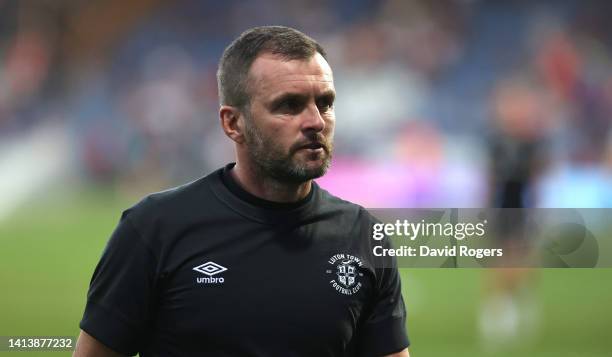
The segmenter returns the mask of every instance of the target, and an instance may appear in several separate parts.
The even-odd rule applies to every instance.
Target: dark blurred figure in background
[[[503,208],[519,208],[534,207],[535,196],[533,190],[533,186],[539,175],[545,168],[549,145],[547,125],[548,118],[544,107],[546,103],[541,91],[531,83],[528,77],[517,77],[501,81],[494,94],[493,105],[494,128],[489,140],[490,164],[489,184],[490,190],[489,206]]]
[[[484,298],[480,313],[480,323],[481,335],[487,349],[502,348],[525,342],[526,336],[533,336],[533,330],[537,316],[533,307],[534,301],[531,290],[533,278],[532,270],[521,268],[527,266],[530,253],[530,235],[535,233],[529,231],[529,209],[536,206],[535,186],[549,161],[550,114],[546,110],[547,106],[546,93],[534,78],[521,73],[500,81],[492,95],[491,114],[494,119],[492,132],[488,139],[489,153],[489,207],[494,208],[493,233],[496,244],[504,250],[503,268],[489,270],[490,274],[485,275]]]

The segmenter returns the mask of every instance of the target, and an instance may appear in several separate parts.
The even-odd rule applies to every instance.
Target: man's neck
[[[273,202],[285,203],[296,202],[306,197],[311,190],[312,180],[309,180],[303,183],[291,183],[281,182],[272,178],[264,176],[252,169],[236,163],[234,167],[230,172],[235,181],[246,191],[255,196]]]

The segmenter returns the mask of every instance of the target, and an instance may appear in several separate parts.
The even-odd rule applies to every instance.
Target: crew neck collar
[[[235,179],[231,172],[235,165],[235,163],[230,163],[224,167],[221,176],[224,185],[235,195],[241,199],[255,206],[269,209],[288,210],[297,208],[311,200],[314,191],[312,185],[308,194],[303,198],[294,202],[277,202],[264,199],[256,196],[245,190]]]
[[[250,193],[240,186],[233,177],[230,172],[236,164],[231,163],[218,170],[210,176],[210,183],[217,197],[227,204],[233,209],[242,215],[260,222],[270,223],[291,222],[297,220],[302,220],[315,206],[318,200],[319,188],[316,182],[312,181],[311,189],[307,196],[296,202],[289,202],[289,203],[269,201],[256,196]]]

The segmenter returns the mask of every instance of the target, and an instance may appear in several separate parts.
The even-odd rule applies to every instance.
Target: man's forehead
[[[260,90],[271,89],[278,86],[285,86],[298,85],[301,83],[308,83],[321,85],[333,88],[333,76],[331,68],[325,59],[318,53],[306,60],[286,60],[281,57],[282,56],[266,53],[257,57],[253,63],[249,72],[250,79],[255,87]]]

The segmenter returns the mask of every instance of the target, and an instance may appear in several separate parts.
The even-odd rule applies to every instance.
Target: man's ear
[[[222,105],[219,111],[220,122],[223,130],[228,137],[237,143],[243,143],[245,139],[244,138],[244,119],[243,115],[238,108],[232,106]]]

